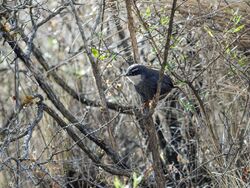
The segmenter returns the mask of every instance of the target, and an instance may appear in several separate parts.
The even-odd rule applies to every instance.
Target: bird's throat
[[[130,76],[128,77],[129,81],[133,83],[135,85],[139,84],[142,80],[142,75],[137,75],[135,76]]]

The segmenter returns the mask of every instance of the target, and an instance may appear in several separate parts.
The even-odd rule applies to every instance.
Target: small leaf
[[[238,64],[242,67],[246,66],[247,65],[247,61],[243,58],[242,58],[238,60]]]
[[[151,12],[150,7],[147,7],[146,12],[145,13],[146,17],[150,17],[151,16]]]
[[[117,60],[117,57],[116,59],[117,55],[116,54],[112,54],[111,59],[113,60]]]
[[[237,25],[239,23],[242,17],[240,14],[239,16],[235,16],[234,20],[233,18],[235,25]]]
[[[91,50],[92,53],[95,58],[98,58],[99,56],[99,51],[95,48],[92,47]]]
[[[114,184],[115,188],[123,188],[124,187],[121,182],[117,177],[115,177],[114,182]]]
[[[133,176],[133,188],[137,188],[140,183],[142,180],[142,176],[137,177],[137,175],[134,171]]]
[[[229,54],[230,54],[230,48],[226,48],[226,53]]]
[[[107,59],[110,55],[110,53],[106,52],[108,53],[105,53],[101,55],[100,55],[99,59],[102,60],[103,60]]]
[[[241,25],[237,27],[232,30],[232,33],[236,33],[242,30],[245,26],[244,24],[242,25]]]
[[[188,101],[183,98],[180,99],[180,104],[182,105],[185,110],[185,111],[190,112],[190,111],[193,112],[195,111],[195,109],[192,103]]]
[[[160,20],[161,25],[165,25],[169,23],[169,17],[162,17]]]

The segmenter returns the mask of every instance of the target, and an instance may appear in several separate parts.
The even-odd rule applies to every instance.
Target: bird
[[[128,67],[124,75],[132,82],[135,88],[136,92],[140,95],[141,101],[145,104],[149,104],[151,100],[153,100],[155,96],[157,91],[157,87],[160,73],[159,71],[140,64],[133,64]],[[160,93],[160,100],[164,98],[174,87],[173,83],[171,79],[168,75],[164,74],[163,76]]]

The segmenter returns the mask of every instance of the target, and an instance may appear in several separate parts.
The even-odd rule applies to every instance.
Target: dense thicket
[[[135,187],[248,187],[250,167],[249,147],[250,105],[250,72],[249,68],[250,42],[250,4],[245,0],[231,1],[169,1],[98,0],[82,1],[26,0],[22,1],[3,1],[0,5],[0,83],[1,89],[0,104],[0,187],[114,187],[118,188],[126,186]],[[122,75],[128,66],[134,63],[143,64],[166,72],[172,78],[176,88],[163,100],[152,102],[147,112],[143,111],[139,98],[130,82]]]

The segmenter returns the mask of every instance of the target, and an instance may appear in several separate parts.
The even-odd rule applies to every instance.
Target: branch
[[[160,52],[160,48],[159,50],[158,47],[154,39],[154,36],[151,34],[150,29],[147,23],[144,21],[139,9],[136,4],[136,1],[133,1],[133,6],[135,10],[137,16],[139,20],[143,26],[146,31],[147,31],[147,35],[150,37],[148,37],[149,39],[149,43],[150,41],[151,45],[156,51],[157,52],[156,55],[159,62],[161,65],[161,61],[160,54],[161,56]]]
[[[41,120],[43,116],[43,109],[44,111],[42,103],[43,102],[43,98],[42,96],[38,94],[39,95],[35,95],[34,98],[39,98],[40,100],[36,103],[37,105],[38,111],[37,109],[37,114],[35,118],[32,122],[28,128],[27,133],[27,134],[24,138],[23,149],[23,153],[24,151],[22,158],[27,158],[29,153],[29,143],[32,136],[33,131],[35,127]]]
[[[2,34],[4,38],[8,43],[15,53],[19,59],[21,59],[25,65],[31,72],[35,78],[38,83],[40,87],[47,95],[47,96],[57,109],[62,113],[64,117],[70,121],[73,124],[85,135],[92,141],[105,151],[107,155],[111,157],[111,158],[115,163],[123,168],[128,168],[128,166],[122,162],[122,158],[103,140],[96,136],[92,134],[89,134],[90,130],[86,128],[86,126],[78,122],[78,121],[65,107],[61,102],[58,97],[51,88],[48,83],[45,79],[41,72],[38,71],[31,63],[31,61],[18,45],[13,39],[11,35],[7,32],[6,33],[3,26],[0,22],[0,30],[2,30]]]
[[[133,0],[127,0],[125,1],[126,3],[128,24],[128,27],[131,39],[132,48],[134,57],[134,61],[135,63],[139,63],[140,61],[140,57],[139,55],[137,42],[135,29],[134,24],[134,22],[132,12],[132,3],[131,1]]]
[[[88,99],[83,96],[85,95],[80,95],[72,88],[60,77],[57,75],[55,71],[51,71],[52,68],[49,65],[43,56],[43,53],[37,48],[35,44],[32,44],[33,48],[32,49],[33,56],[34,55],[38,61],[47,72],[49,72],[49,75],[51,75],[57,84],[62,87],[65,91],[75,99],[85,105],[90,106],[96,107],[100,107],[101,105],[99,102]],[[133,115],[133,109],[136,107],[130,106],[123,106],[119,104],[110,102],[107,102],[107,105],[109,109],[117,111],[121,113],[123,113]],[[27,45],[28,43],[28,37],[24,34],[23,30],[19,29],[22,38]]]
[[[155,108],[157,103],[159,100],[160,93],[162,82],[163,77],[165,69],[168,63],[167,63],[169,51],[171,44],[170,45],[172,33],[173,28],[174,16],[176,10],[177,0],[173,0],[171,11],[169,24],[168,29],[167,38],[166,43],[164,49],[163,63],[161,64],[160,75],[159,73],[159,78],[157,86],[156,98],[154,108]]]
[[[148,134],[148,148],[149,152],[151,152],[153,160],[153,167],[155,174],[156,183],[158,188],[164,188],[166,180],[165,182],[164,172],[162,166],[161,159],[159,151],[159,147],[156,130],[155,127],[152,115],[151,114],[147,114],[142,120],[143,124],[144,124]]]
[[[96,60],[92,54],[90,49],[88,46],[88,44],[83,28],[78,15],[76,11],[75,7],[72,1],[73,0],[70,0],[70,5],[74,15],[76,22],[77,25],[80,32],[84,47],[85,50],[91,64],[92,70],[95,80],[98,92],[103,110],[103,111],[102,115],[105,122],[108,122],[110,118],[110,117],[107,104],[106,99],[105,93],[101,76],[99,71],[98,64],[98,60]],[[115,148],[116,148],[117,143],[116,145],[115,139],[112,132],[111,127],[110,125],[108,128],[109,138],[114,149]]]
[[[71,127],[68,126],[59,116],[56,112],[45,104],[43,104],[44,108],[45,111],[57,122],[59,126],[66,130],[68,134],[75,142],[88,156],[94,163],[96,166],[100,167],[106,171],[112,174],[117,175],[130,177],[131,172],[129,171],[131,170],[122,170],[120,167],[119,169],[115,168],[110,165],[106,165],[102,163],[101,162],[98,156],[94,154],[94,152],[90,150],[82,140],[82,139],[78,137],[78,136]]]
[[[117,1],[115,0],[109,0],[109,5],[111,9],[112,17],[115,23],[114,23],[116,27],[120,41],[120,45],[119,43],[117,47],[119,48],[121,45],[123,51],[126,53],[124,54],[127,59],[126,64],[127,62],[130,66],[131,65],[133,61],[132,55],[130,49],[130,47],[126,39],[126,35],[121,23],[120,18],[118,16],[120,10],[119,9],[117,5]]]

